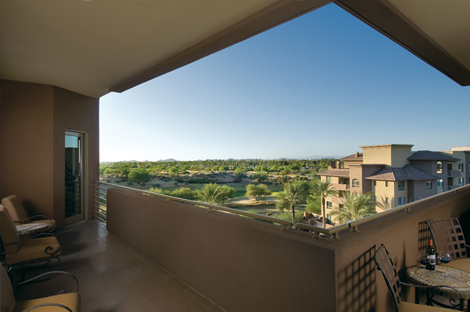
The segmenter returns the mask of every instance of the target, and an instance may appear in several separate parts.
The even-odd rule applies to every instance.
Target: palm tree
[[[224,203],[225,199],[225,195],[223,191],[224,190],[220,188],[220,186],[214,183],[210,183],[212,184],[205,184],[202,189],[203,190],[198,191],[198,196],[200,200],[209,204],[218,205],[220,205]]]
[[[376,202],[376,206],[379,206],[381,209],[386,210],[391,209],[392,207],[390,202],[387,202],[387,198],[385,196],[381,196],[380,201],[378,201]]]
[[[284,184],[284,191],[279,193],[278,197],[278,208],[283,207],[290,206],[292,213],[292,217],[293,229],[296,229],[295,223],[296,225],[295,218],[295,205],[305,201],[311,190],[311,186],[308,182],[304,181],[292,181]]]
[[[325,198],[328,196],[334,195],[336,192],[333,188],[332,184],[329,181],[321,182],[321,180],[314,180],[312,188],[312,192],[314,196],[319,196],[321,199],[322,210],[323,228],[326,228],[326,213],[325,209],[326,203]]]
[[[363,194],[346,192],[343,199],[341,199],[343,206],[334,210],[331,214],[338,216],[339,221],[342,223],[349,221],[354,221],[375,214],[375,208],[376,204],[372,197],[372,193],[367,193]]]

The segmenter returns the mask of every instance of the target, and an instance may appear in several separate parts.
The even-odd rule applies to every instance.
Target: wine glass
[[[428,263],[428,255],[424,253],[419,253],[418,256],[418,262],[422,265],[419,267],[424,268]]]
[[[441,263],[445,264],[449,263],[452,259],[451,254],[447,251],[439,251],[438,254],[438,258]]]

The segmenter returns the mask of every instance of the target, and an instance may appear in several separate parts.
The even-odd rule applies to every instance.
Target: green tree
[[[198,194],[197,191],[193,191],[188,187],[181,187],[177,189],[176,189],[171,192],[171,196],[182,198],[190,200],[194,200],[198,198]]]
[[[323,182],[320,181],[322,180],[314,180],[312,184],[312,192],[314,196],[318,196],[321,200],[322,210],[323,224],[323,228],[326,228],[326,210],[325,212],[326,207],[325,198],[328,196],[333,195],[335,194],[335,190],[333,188],[331,183],[327,181]]]
[[[246,191],[246,196],[251,197],[255,197],[255,201],[258,202],[260,199],[272,194],[271,192],[265,184],[256,185],[254,184],[248,184],[246,187],[247,193]]]
[[[288,167],[286,167],[280,172],[281,176],[287,176],[291,171],[292,170]]]
[[[151,181],[151,176],[147,170],[143,167],[139,167],[141,168],[137,168],[131,169],[131,170],[128,176],[130,181],[139,183]]]
[[[246,172],[247,174],[247,170],[241,167],[237,167],[233,173],[233,176],[235,180],[242,180],[242,179],[247,177]]]
[[[291,210],[292,214],[292,220],[294,230],[296,228],[295,223],[296,225],[295,214],[295,206],[296,204],[304,202],[311,191],[311,186],[308,182],[304,181],[292,181],[284,184],[284,191],[279,193],[277,197],[278,197],[278,203],[280,203],[276,205],[280,210],[280,207],[284,207],[284,209],[289,206]]]
[[[268,174],[266,172],[262,171],[260,172],[255,173],[251,175],[250,176],[250,180],[259,180],[257,181],[262,182],[268,180]]]
[[[172,167],[168,168],[168,172],[173,176],[175,175],[179,172],[179,168],[174,166],[170,166]]]
[[[351,193],[348,191],[341,200],[343,207],[337,208],[333,210],[332,215],[336,215],[340,223],[344,223],[348,221],[354,221],[375,214],[375,207],[376,205],[371,193],[359,194],[361,193]]]
[[[380,207],[381,209],[386,210],[391,209],[392,207],[390,202],[387,203],[387,200],[385,196],[381,196],[380,201],[378,201],[376,202],[376,206]]]
[[[202,189],[203,190],[198,190],[198,197],[200,200],[209,204],[220,205],[224,204],[227,199],[235,195],[235,189],[231,188],[227,186],[220,186],[214,183],[209,184],[205,184]],[[234,189],[232,190],[229,189]]]
[[[307,202],[306,211],[310,213],[321,214],[321,198],[317,196],[310,195],[307,199]]]

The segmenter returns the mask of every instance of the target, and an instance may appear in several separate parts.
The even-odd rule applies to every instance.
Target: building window
[[[387,180],[385,183],[385,187],[388,187],[389,183]]]
[[[399,197],[398,200],[398,205],[404,205],[405,203],[405,197]]]
[[[432,189],[432,181],[427,181],[426,184],[426,188],[428,189]]]
[[[388,204],[389,203],[389,199],[387,196],[385,199],[385,203]]]
[[[377,202],[377,196],[374,196],[374,201]]]
[[[443,179],[439,179],[438,181],[437,179],[437,188],[439,189],[443,189]]]
[[[360,187],[360,183],[358,179],[353,179],[352,182],[352,186],[355,187]]]
[[[327,207],[328,209],[332,209],[332,202],[327,202]]]
[[[458,165],[458,169],[462,172],[464,171],[464,164],[463,163],[459,163]]]
[[[448,171],[452,171],[453,169],[453,165],[450,163],[447,164],[447,169]]]
[[[405,190],[405,181],[398,181],[398,190],[401,191]]]
[[[463,186],[464,184],[464,178],[458,178],[458,182],[459,186]]]
[[[327,176],[326,179],[326,181],[331,183],[332,181],[332,180],[331,176]]]
[[[440,173],[442,173],[443,169],[442,163],[443,162],[439,161],[437,163],[437,171],[438,175]]]
[[[373,186],[376,186],[376,181],[374,179],[373,184]]]

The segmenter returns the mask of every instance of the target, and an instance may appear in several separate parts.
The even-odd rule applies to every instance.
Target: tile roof
[[[361,160],[362,162],[363,158],[363,153],[356,153],[351,155],[350,155],[340,159],[342,161],[344,161]]]
[[[326,176],[346,177],[349,177],[349,169],[330,169],[317,173],[317,175]]]
[[[403,167],[394,168],[392,167],[385,167],[380,170],[373,175],[366,178],[366,179],[371,180],[384,180],[393,181],[416,180],[436,180],[441,178],[427,173],[411,165],[408,164]]]
[[[456,158],[443,154],[437,152],[433,152],[428,150],[424,150],[422,151],[418,151],[411,155],[408,159],[409,160],[426,160],[445,161],[449,161],[453,162],[461,160],[457,158]]]

